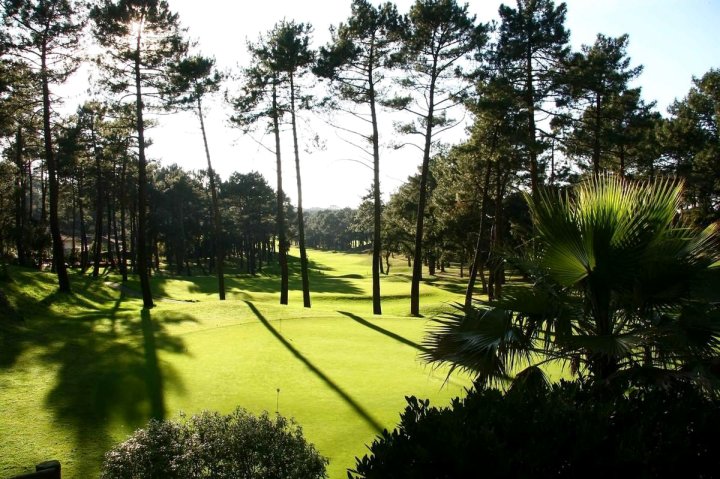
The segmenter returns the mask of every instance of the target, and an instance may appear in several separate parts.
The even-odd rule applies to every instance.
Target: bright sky
[[[646,101],[656,101],[662,113],[675,98],[682,98],[690,88],[692,76],[700,76],[711,68],[720,67],[720,0],[569,0],[567,22],[574,48],[593,42],[597,33],[616,36],[626,33],[630,35],[629,53],[634,65],[641,64],[646,68],[638,81]],[[329,41],[328,26],[345,20],[350,13],[350,0],[266,0],[258,4],[228,0],[171,0],[171,7],[176,11],[203,53],[216,57],[219,67],[237,72],[239,66],[247,66],[246,41],[255,41],[281,19],[309,22],[314,26],[314,48]],[[360,158],[354,148],[339,140],[336,132],[316,117],[306,114],[307,122],[327,143],[326,151],[301,152],[304,207],[357,206],[371,183],[373,171],[347,158]],[[209,106],[206,122],[213,165],[222,177],[226,178],[233,172],[260,171],[275,188],[275,160],[272,154],[228,125],[229,107],[219,98]],[[160,118],[160,126],[148,133],[154,142],[148,155],[167,164],[176,163],[187,169],[205,169],[206,163],[198,121],[191,113],[183,113]],[[398,151],[386,149],[381,152],[381,187],[385,197],[397,189],[408,176],[414,173],[421,160],[421,153],[413,147]],[[283,158],[284,190],[295,204],[297,198],[291,140],[288,132],[282,148]],[[483,23],[497,18],[497,9],[501,2],[493,0],[473,0],[469,8]],[[386,114],[381,117],[381,141],[387,144],[393,139],[392,119]],[[399,10],[406,12],[412,0],[396,0]],[[448,142],[463,136],[460,127],[448,137]],[[266,137],[264,142],[270,146],[272,138]],[[309,134],[304,131],[305,140],[309,140]]]

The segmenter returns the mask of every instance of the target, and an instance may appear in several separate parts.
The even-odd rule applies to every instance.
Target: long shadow
[[[353,284],[349,279],[360,279],[354,275],[334,276],[330,273],[332,269],[321,263],[309,260],[308,265],[310,280],[310,288],[312,293],[332,293],[352,295],[364,294],[362,290]],[[274,264],[264,266],[263,272],[253,275],[243,273],[237,274],[226,274],[225,279],[227,291],[238,290],[253,293],[275,293],[279,292],[280,279],[279,268]],[[213,294],[217,292],[217,279],[213,276],[163,276],[155,276],[151,279],[153,293],[160,296],[171,297],[167,287],[168,281],[183,280],[193,282],[187,289],[192,293]],[[289,290],[302,290],[299,258],[290,255],[288,259],[289,273]],[[134,278],[127,284],[131,289],[139,290],[139,283]]]
[[[149,418],[160,419],[165,417],[165,388],[169,386],[178,391],[183,390],[178,374],[158,359],[158,351],[180,352],[185,348],[182,339],[170,336],[159,321],[153,321],[148,310],[143,310],[140,314],[120,315],[115,319],[120,335],[113,327],[106,330],[93,327],[93,322],[81,316],[68,321],[63,330],[64,338],[57,346],[49,348],[42,360],[47,363],[59,365],[56,380],[44,402],[60,423],[67,424],[75,434],[75,447],[78,451],[76,477],[92,477],[98,465],[95,461],[115,443],[110,431],[120,423],[129,431],[144,425]],[[176,321],[193,320],[188,318],[170,318]]]
[[[429,352],[429,350],[421,345],[395,333],[370,322],[350,312],[338,311],[341,314],[355,321],[360,324],[389,337],[401,343],[412,347],[422,352]]]
[[[154,327],[151,318],[150,310],[144,308],[141,313],[141,324],[143,336],[143,350],[145,359],[146,373],[145,377],[148,397],[150,404],[150,414],[151,418],[161,420],[165,418],[165,406],[164,399],[163,378],[158,361]]]
[[[45,397],[34,399],[50,413],[49,417],[61,436],[53,440],[71,443],[72,455],[61,459],[70,462],[73,477],[96,477],[102,454],[115,443],[114,431],[122,430],[129,432],[145,424],[149,418],[161,418],[165,416],[164,398],[166,389],[182,392],[182,384],[177,373],[167,364],[158,359],[162,351],[182,353],[185,349],[182,339],[170,335],[166,328],[168,324],[195,320],[189,316],[169,313],[153,319],[148,311],[139,312],[136,302],[126,302],[127,295],[103,286],[101,282],[73,276],[73,294],[61,295],[51,292],[42,299],[43,291],[52,291],[52,282],[34,273],[26,275],[19,270],[17,284],[12,286],[15,299],[23,309],[25,321],[19,325],[6,328],[0,323],[0,370],[11,371],[17,360],[25,351],[35,351],[28,359],[38,366],[49,383]],[[18,416],[18,427],[31,422]],[[30,391],[24,394],[37,396],[43,392]],[[18,392],[8,392],[8,397],[18,397]],[[2,438],[12,445],[13,437]],[[34,290],[40,294],[24,294]],[[24,444],[19,450],[29,447]]]
[[[245,301],[245,302],[258,319],[268,330],[293,356],[304,364],[320,379],[339,396],[361,417],[377,432],[381,432],[383,428],[377,420],[372,417],[368,411],[364,408],[353,398],[326,375],[316,366],[310,361],[276,330],[255,306],[251,301]]]
[[[467,285],[467,279],[453,278],[448,276],[440,275],[438,276],[429,276],[424,278],[422,282],[455,294],[461,295],[465,293]]]

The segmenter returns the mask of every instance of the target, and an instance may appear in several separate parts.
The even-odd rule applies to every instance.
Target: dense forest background
[[[224,262],[230,260],[241,273],[259,274],[269,262],[281,264],[281,302],[287,302],[287,251],[292,243],[300,248],[305,306],[310,306],[306,247],[373,252],[374,313],[381,313],[380,276],[388,272],[390,255],[402,255],[414,266],[411,314],[417,314],[418,289],[424,271],[431,276],[453,262],[469,278],[468,299],[477,280],[491,298],[501,293],[505,273],[504,252],[529,242],[533,232],[523,195],[536,196],[543,187],[561,191],[593,175],[613,175],[634,180],[669,177],[684,183],[681,215],[702,226],[720,219],[720,69],[707,71],[663,113],[633,83],[643,69],[627,57],[628,36],[608,37],[599,32],[594,43],[572,51],[565,22],[567,5],[547,0],[518,0],[515,5],[500,7],[498,24],[483,23],[454,0],[419,0],[405,13],[392,5],[353,0],[351,17],[338,20],[329,44],[312,49],[311,26],[286,20],[248,46],[252,62],[234,72],[222,72],[189,41],[178,17],[164,1],[98,0],[87,5],[69,0],[3,0],[3,27],[0,37],[0,247],[3,261],[57,271],[60,290],[71,290],[65,265],[98,277],[105,268],[140,275],[146,307],[153,304],[147,276],[165,267],[176,275],[217,274],[220,299],[224,298]],[[375,178],[357,209],[303,210],[300,165],[305,154],[300,146],[314,136],[296,117],[306,110],[324,118],[352,138],[347,147],[364,152]],[[236,173],[223,180],[214,170],[204,124],[203,102],[223,95],[231,122],[244,133],[260,132],[272,141],[266,146],[277,157],[277,177],[273,182],[257,173]],[[207,168],[193,171],[147,159],[145,149],[150,145],[148,112],[172,113],[182,110],[195,111],[205,142]],[[412,144],[423,161],[417,171],[409,171],[407,182],[385,202],[381,200],[379,136],[397,136],[397,145]],[[60,114],[62,98],[52,94],[84,63],[98,71],[85,102],[73,114]],[[282,182],[281,153],[294,156],[298,202],[291,205]],[[452,145],[441,142],[442,132],[468,124],[464,140]],[[395,131],[378,132],[378,116],[394,117]],[[281,151],[281,138],[292,138],[292,151]],[[349,121],[337,122],[341,111]]]

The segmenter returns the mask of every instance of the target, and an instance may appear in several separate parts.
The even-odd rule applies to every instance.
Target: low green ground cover
[[[255,412],[277,411],[300,422],[308,439],[330,458],[329,477],[340,479],[381,429],[395,427],[408,395],[431,398],[434,404],[446,404],[451,397],[463,394],[469,378],[455,375],[446,382],[446,371],[429,368],[418,359],[419,345],[430,318],[461,298],[463,283],[455,270],[426,282],[421,289],[422,319],[408,317],[409,269],[398,259],[389,276],[382,277],[383,317],[371,315],[371,268],[369,255],[310,251],[313,309],[303,309],[299,282],[291,281],[290,306],[278,306],[278,278],[273,271],[256,277],[240,274],[227,275],[228,301],[216,300],[216,278],[205,276],[186,278],[160,275],[153,278],[153,294],[163,298],[154,309],[141,313],[141,303],[131,292],[118,289],[113,275],[96,280],[73,275],[73,296],[56,295],[53,275],[11,268],[11,281],[1,285],[15,307],[23,313],[24,321],[0,318],[0,477],[27,471],[33,464],[53,457],[62,461],[64,477],[96,477],[103,453],[153,416],[171,418],[208,409],[227,413],[239,406]],[[129,289],[139,289],[131,280]]]

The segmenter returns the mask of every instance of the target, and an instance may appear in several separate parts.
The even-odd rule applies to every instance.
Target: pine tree
[[[60,292],[70,292],[71,287],[65,262],[64,245],[61,234],[58,214],[59,190],[58,167],[56,161],[53,140],[52,97],[49,85],[65,82],[72,73],[78,68],[81,58],[78,51],[84,23],[82,4],[71,0],[6,0],[2,3],[4,11],[3,19],[5,25],[9,27],[11,50],[24,64],[33,69],[37,80],[42,100],[42,107],[44,150],[49,187],[49,208],[53,255],[53,265],[58,277],[58,284]]]
[[[341,24],[332,31],[333,36],[332,41],[327,47],[321,49],[315,74],[331,79],[333,91],[342,98],[359,105],[365,105],[369,110],[369,121],[366,114],[353,112],[370,124],[371,135],[354,132],[371,145],[371,154],[373,161],[373,263],[372,269],[373,285],[373,314],[381,314],[380,279],[381,259],[381,213],[382,205],[380,197],[380,144],[378,126],[377,108],[384,95],[381,85],[386,76],[385,70],[392,65],[392,54],[396,44],[393,40],[393,34],[398,27],[399,18],[396,7],[388,2],[376,8],[366,0],[352,0],[352,13],[345,24]]]
[[[424,140],[421,149],[423,153],[419,189],[419,194],[411,291],[411,314],[419,317],[419,289],[422,276],[423,234],[430,158],[436,135],[457,124],[447,116],[449,110],[463,102],[469,85],[458,81],[463,75],[458,61],[480,50],[487,40],[487,27],[482,24],[475,25],[475,17],[468,14],[467,4],[461,7],[453,0],[418,0],[411,8],[405,28],[398,30],[401,36],[403,61],[401,65],[405,73],[400,85],[410,91],[419,92],[417,96],[410,95],[393,99],[387,103],[415,115],[417,120],[401,127],[401,133],[418,135]]]
[[[280,122],[284,113],[288,108],[287,104],[279,97],[282,80],[282,76],[277,64],[277,52],[272,40],[277,27],[266,36],[262,36],[257,43],[251,43],[247,46],[251,54],[251,66],[243,70],[243,84],[239,95],[227,98],[235,111],[230,120],[246,132],[250,132],[265,120],[269,120],[269,125],[265,124],[272,133],[275,141],[275,149],[271,151],[275,154],[277,178],[276,215],[276,228],[278,239],[278,260],[281,272],[280,297],[280,304],[288,305],[289,275],[287,257],[288,247],[285,205],[285,196],[282,184],[282,164],[280,134]]]
[[[517,0],[517,9],[502,4],[499,10],[500,19],[499,36],[494,63],[504,76],[512,82],[519,95],[526,114],[525,128],[526,136],[524,148],[529,165],[532,194],[536,195],[540,186],[542,174],[539,169],[538,158],[542,150],[536,119],[537,114],[547,115],[548,102],[555,96],[563,63],[568,54],[569,31],[565,27],[566,4],[562,3],[556,7],[552,0]]]
[[[165,93],[173,103],[181,108],[194,110],[199,119],[208,168],[208,176],[211,195],[213,215],[214,243],[218,281],[218,292],[220,300],[225,300],[224,262],[224,246],[215,171],[212,166],[204,119],[203,106],[203,100],[208,96],[219,91],[223,77],[215,68],[215,63],[214,59],[198,55],[194,55],[183,59],[173,66],[171,73],[171,82],[168,89]]]
[[[297,127],[297,111],[303,106],[308,108],[309,96],[298,98],[299,90],[297,80],[303,75],[307,73],[314,61],[314,53],[309,47],[311,26],[306,24],[284,21],[276,26],[270,38],[271,51],[273,55],[272,63],[279,74],[283,76],[285,89],[289,95],[289,109],[293,140],[298,198],[297,212],[298,226],[298,239],[300,254],[301,272],[304,307],[310,307],[308,262],[305,241],[305,230],[302,197],[301,175]]]
[[[138,271],[140,278],[144,308],[152,308],[153,302],[149,279],[149,257],[147,235],[147,190],[148,186],[145,131],[146,123],[144,116],[146,110],[158,98],[157,94],[167,85],[169,69],[173,62],[186,51],[188,46],[179,23],[178,15],[171,12],[167,0],[104,0],[92,9],[91,16],[94,22],[93,31],[95,38],[106,51],[97,59],[105,74],[104,80],[111,92],[122,95],[130,92],[134,96],[138,154],[137,238],[136,242]]]

